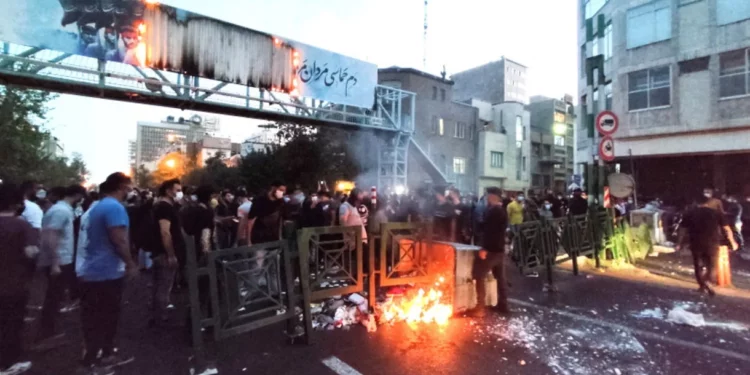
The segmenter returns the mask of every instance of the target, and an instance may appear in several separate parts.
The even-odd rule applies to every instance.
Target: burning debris
[[[406,289],[402,287],[391,288],[385,295],[380,297],[376,306],[372,306],[372,313],[367,299],[360,294],[354,293],[345,297],[339,296],[334,297],[322,303],[311,304],[311,310],[313,317],[313,328],[319,330],[333,330],[337,328],[349,329],[351,325],[360,324],[367,328],[368,332],[376,332],[378,324],[405,322],[412,326],[421,323],[446,326],[453,313],[453,306],[450,300],[450,294],[445,291],[446,285],[444,277],[439,277],[435,284],[429,287],[410,287]]]
[[[434,323],[440,326],[446,326],[453,313],[453,308],[452,303],[446,301],[447,297],[443,290],[444,288],[445,278],[440,277],[433,287],[426,290],[424,288],[405,290],[397,288],[392,289],[386,296],[385,301],[379,304],[375,309],[381,323],[391,323],[403,321],[410,324],[425,323]]]

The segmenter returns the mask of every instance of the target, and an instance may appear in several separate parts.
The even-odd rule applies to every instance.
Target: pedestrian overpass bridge
[[[414,128],[415,94],[394,88],[377,85],[377,66],[276,36],[237,26],[147,0],[100,0],[98,7],[91,8],[79,0],[27,0],[0,4],[0,13],[6,16],[0,28],[0,83],[70,94],[303,125],[322,126],[373,132],[379,140],[378,161],[378,184],[383,190],[406,184],[408,150]]]

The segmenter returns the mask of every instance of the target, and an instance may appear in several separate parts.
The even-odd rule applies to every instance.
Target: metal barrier
[[[552,265],[568,259],[572,261],[574,275],[579,273],[578,256],[590,256],[595,259],[596,267],[600,267],[600,252],[607,247],[606,243],[613,235],[613,225],[609,215],[606,211],[592,211],[588,214],[528,222],[511,227],[513,249],[511,255],[522,273],[536,270],[541,267],[545,267],[549,284],[552,284]],[[560,259],[561,251],[568,257]]]
[[[430,268],[437,260],[432,258],[429,245],[432,241],[432,226],[427,223],[385,223],[381,225],[380,232],[371,234],[369,241],[369,291],[368,295],[370,304],[374,306],[376,294],[376,286],[393,286],[414,283],[431,283],[434,276],[430,272]]]
[[[348,294],[362,291],[364,287],[363,247],[362,232],[361,227],[319,227],[300,229],[297,233],[297,244],[299,249],[301,270],[301,280],[303,289],[310,291],[310,298],[312,302],[337,295]]]
[[[283,321],[287,321],[287,335],[294,338],[302,337],[305,342],[309,342],[311,323],[301,328],[297,326],[298,317],[301,312],[306,320],[310,321],[310,303],[301,303],[310,298],[299,298],[294,281],[293,257],[288,241],[284,240],[245,247],[217,250],[203,255],[199,266],[193,237],[187,237],[187,252],[186,273],[189,285],[190,299],[191,334],[194,348],[199,351],[203,346],[203,329],[212,329],[215,342],[216,341]],[[304,295],[309,294],[303,287],[300,292]]]

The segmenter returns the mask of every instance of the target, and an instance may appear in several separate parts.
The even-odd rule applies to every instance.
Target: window
[[[528,157],[524,156],[522,158],[522,170],[525,172],[527,169],[527,158]]]
[[[628,78],[629,91],[628,98],[629,110],[634,110],[667,106],[671,104],[671,71],[669,66],[663,66],[629,73]]]
[[[747,19],[750,19],[750,2],[743,0],[716,0],[717,12],[717,25],[724,25]]]
[[[596,14],[609,0],[583,0],[584,15],[586,19],[590,18]]]
[[[490,151],[490,156],[490,166],[493,168],[503,168],[504,166],[504,154],[501,152]]]
[[[469,139],[472,140],[474,139],[475,126],[474,125],[470,125],[469,127],[468,125]]]
[[[538,158],[539,157],[541,157],[541,145],[538,143],[534,143],[536,142],[532,143],[531,148],[532,155],[533,155]]]
[[[551,155],[551,146],[549,145],[543,145],[543,157],[550,157]]]
[[[526,140],[526,135],[525,128],[523,124],[523,121],[521,116],[516,116],[516,141],[519,142],[525,140]]]
[[[432,89],[432,100],[437,100],[438,91],[437,87],[433,86]]]
[[[440,135],[444,135],[444,120],[441,118],[436,117],[438,116],[433,116],[432,120],[431,129],[431,133],[434,134]]]
[[[750,73],[748,61],[748,50],[739,50],[720,54],[719,90],[719,96],[722,98],[745,95],[749,94],[748,85],[748,78],[750,78]]]
[[[533,174],[532,177],[532,186],[540,186],[541,180],[541,175],[537,174]]]
[[[446,93],[445,89],[440,89],[441,97],[441,101],[445,102],[444,101],[446,100]]]
[[[466,158],[454,157],[453,162],[453,170],[454,174],[462,175],[466,173]]]
[[[584,46],[581,46],[580,59],[580,67],[581,69],[580,74],[581,78],[585,77],[586,75],[586,62],[587,56],[586,49],[586,45],[582,45]]]
[[[606,25],[602,41],[603,46],[602,47],[602,52],[605,61],[611,59],[613,55],[613,40],[612,29],[613,27],[611,22]]]
[[[565,113],[555,111],[553,117],[554,115],[554,117],[553,121],[556,123],[564,123],[566,118],[566,117]]]
[[[612,84],[611,82],[605,85],[605,109],[610,110],[612,109]]]
[[[565,146],[565,137],[563,136],[555,135],[554,138],[554,144],[557,146]]]
[[[455,127],[454,130],[454,137],[457,138],[464,139],[466,136],[466,129],[467,125],[465,123],[457,122]]]
[[[670,39],[672,35],[671,24],[671,6],[669,0],[659,0],[631,9],[627,10],[627,49],[634,48],[661,41]]]
[[[598,37],[594,37],[594,38],[592,41],[592,57],[595,57],[603,53],[600,50],[600,38]]]

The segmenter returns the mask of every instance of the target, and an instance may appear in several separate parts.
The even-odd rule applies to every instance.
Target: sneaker
[[[134,361],[134,356],[123,356],[115,352],[115,353],[108,356],[103,357],[100,362],[100,367],[107,369],[111,369],[122,366],[126,365]]]
[[[0,371],[0,375],[19,375],[24,373],[30,370],[32,366],[32,362],[20,362],[13,365],[7,369],[6,370]]]

